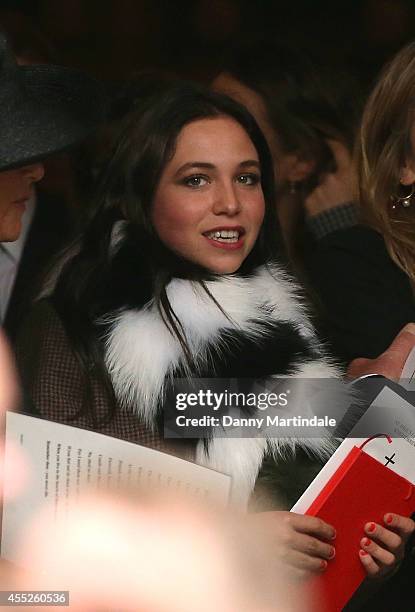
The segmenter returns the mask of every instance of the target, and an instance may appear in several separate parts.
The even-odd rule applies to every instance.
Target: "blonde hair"
[[[391,196],[401,196],[400,174],[408,158],[415,157],[411,144],[411,129],[413,125],[415,104],[415,43],[411,43],[402,49],[384,69],[365,107],[357,144],[356,158],[358,178],[359,200],[362,207],[363,218],[373,227],[382,233],[389,253],[398,266],[415,282],[415,202],[408,209],[398,205],[392,210]]]

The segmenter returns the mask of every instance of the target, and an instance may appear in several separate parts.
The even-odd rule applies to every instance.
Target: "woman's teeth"
[[[205,235],[209,238],[221,242],[235,243],[239,241],[239,232],[235,230],[222,230],[209,232]]]

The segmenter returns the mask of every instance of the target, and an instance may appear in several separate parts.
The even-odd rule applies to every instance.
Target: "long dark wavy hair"
[[[76,255],[69,257],[59,275],[51,299],[62,321],[77,356],[86,374],[94,370],[104,383],[109,393],[113,396],[112,387],[105,367],[98,320],[123,308],[138,308],[153,299],[167,327],[178,339],[190,364],[192,360],[182,325],[173,311],[165,289],[173,277],[187,278],[199,282],[209,294],[205,281],[214,277],[212,273],[172,252],[161,242],[151,223],[151,208],[155,192],[166,164],[174,155],[177,138],[184,126],[199,119],[229,116],[243,127],[257,150],[261,169],[261,181],[266,207],[264,221],[253,249],[237,273],[248,275],[259,265],[281,258],[281,243],[274,205],[275,193],[272,162],[265,138],[250,113],[243,107],[229,98],[188,83],[165,86],[165,91],[146,97],[126,119],[117,142],[102,175],[93,209],[85,228],[75,247]],[[94,416],[94,409],[87,397],[80,412],[87,412]],[[118,239],[114,234],[114,228],[122,226],[122,237]]]

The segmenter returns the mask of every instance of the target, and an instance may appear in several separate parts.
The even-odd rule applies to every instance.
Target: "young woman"
[[[129,119],[105,173],[95,213],[77,247],[78,254],[69,256],[48,299],[37,303],[20,342],[20,365],[28,389],[41,416],[166,450],[160,427],[165,402],[175,378],[270,378],[276,375],[329,378],[340,374],[320,346],[295,285],[279,263],[278,227],[275,218],[273,168],[267,145],[255,121],[245,109],[228,98],[189,86],[178,86],[147,100]],[[279,466],[284,463],[280,452],[297,445],[320,457],[328,454],[320,439],[284,442],[271,438],[218,438],[213,431],[210,439],[190,441],[181,451],[196,462],[233,475],[233,499],[246,504],[266,454],[273,453]],[[286,560],[297,572],[323,571],[334,554],[334,528],[317,519],[284,512],[263,515],[271,534],[282,534],[276,541]],[[409,526],[403,517],[393,517],[393,529],[377,525],[374,536],[377,543],[361,541],[368,573],[383,573],[400,559]]]

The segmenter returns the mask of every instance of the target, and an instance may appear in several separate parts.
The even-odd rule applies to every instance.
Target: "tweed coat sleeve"
[[[52,306],[45,301],[40,301],[35,305],[26,319],[19,334],[16,347],[17,362],[25,390],[31,398],[40,415],[48,419],[60,422],[70,423],[81,407],[85,385],[82,373],[59,318]]]
[[[109,398],[100,382],[92,375],[87,381],[74,353],[61,321],[52,305],[45,300],[36,303],[22,326],[17,342],[16,351],[18,365],[24,388],[31,399],[39,416],[53,421],[93,430],[112,436],[175,454],[182,454],[188,458],[188,448],[183,453],[164,439],[159,434],[148,429],[133,412],[121,411],[118,406],[111,406]],[[99,425],[86,413],[79,415],[79,411],[85,400],[85,391],[88,381],[91,385],[92,397],[95,413],[99,421]],[[105,417],[112,409],[113,414],[110,420],[105,421]]]

